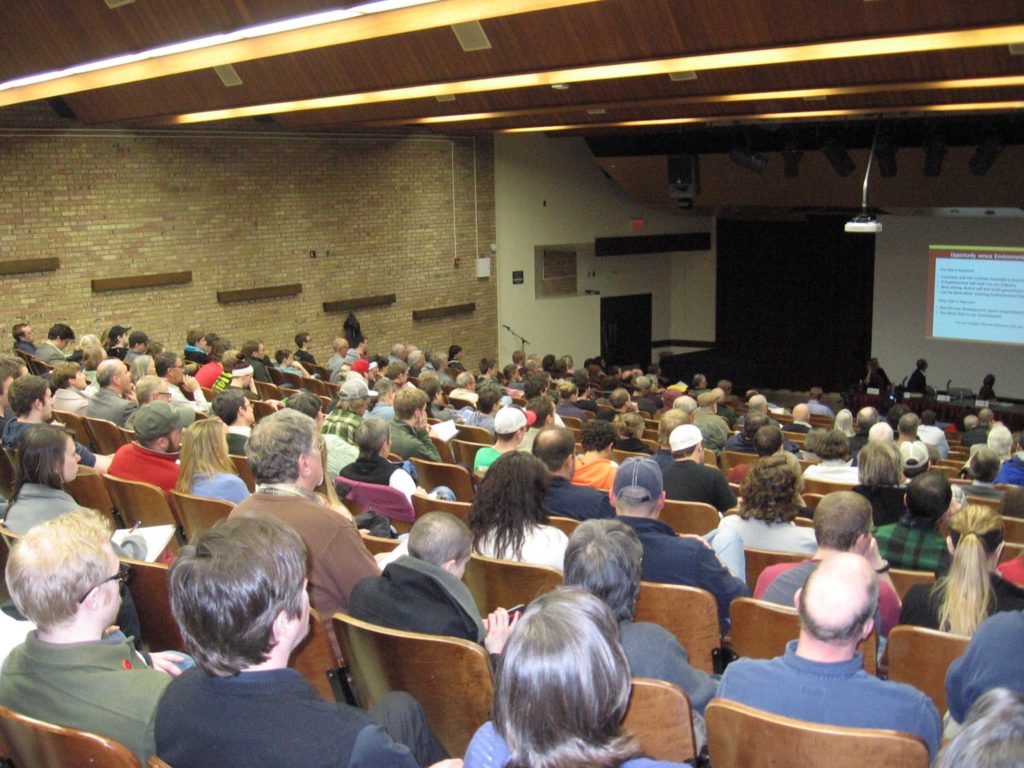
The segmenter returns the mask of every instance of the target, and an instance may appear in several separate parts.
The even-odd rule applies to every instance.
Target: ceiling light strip
[[[43,73],[0,83],[0,106],[59,96],[257,59],[442,27],[465,22],[591,3],[600,0],[488,0],[487,4],[474,0],[420,0],[421,4],[410,7],[400,7],[405,0],[394,0],[271,23],[188,41],[183,41],[137,53],[122,55],[53,72]]]
[[[1004,45],[1024,38],[1024,24],[842,41],[701,55],[688,57],[630,62],[500,76],[458,82],[434,83],[369,92],[340,95],[184,114],[145,121],[147,125],[184,124],[306,110],[323,109],[433,97],[442,94],[464,94],[531,87],[550,86],[556,83],[586,82],[659,75],[682,70],[705,70],[912,53]]]
[[[671,118],[597,123],[588,122],[578,124],[496,129],[496,133],[521,133],[587,130],[598,128],[648,127],[703,123],[777,121],[832,118],[854,116],[868,116],[882,114],[944,112],[1001,111],[1024,109],[1024,101],[994,101],[986,102],[905,106],[881,108],[877,107],[780,112]]]

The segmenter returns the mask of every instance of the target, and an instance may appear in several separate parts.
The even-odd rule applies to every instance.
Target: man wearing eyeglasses
[[[33,527],[11,551],[6,573],[8,587],[17,609],[37,627],[8,657],[0,674],[0,704],[17,712],[58,725],[98,733],[124,744],[144,762],[155,752],[154,723],[157,702],[185,656],[171,652],[140,654],[122,633],[107,631],[115,621],[121,601],[121,583],[128,577],[127,566],[120,565],[110,545],[110,529],[96,512],[80,509]]]

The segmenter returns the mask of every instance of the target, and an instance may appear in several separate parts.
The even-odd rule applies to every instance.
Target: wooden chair
[[[462,441],[487,445],[494,445],[494,436],[486,428],[467,425],[458,425],[458,436]]]
[[[568,416],[561,416],[561,418],[566,427],[575,431],[581,431],[583,427],[583,422],[579,418]]]
[[[132,440],[126,440],[125,435],[116,423],[107,420],[84,417],[85,425],[92,437],[92,443],[100,454],[113,454],[122,446],[128,444]]]
[[[742,657],[769,659],[784,655],[787,642],[798,638],[800,630],[800,620],[796,609],[750,598],[735,598],[730,607],[730,644],[733,650]],[[862,654],[865,671],[872,675],[877,674],[877,658],[878,646],[876,629],[857,646]]]
[[[886,648],[888,660],[888,680],[909,683],[930,697],[941,715],[947,710],[945,679],[948,668],[953,661],[963,655],[970,638],[915,626],[899,625],[890,631]]]
[[[430,726],[450,755],[461,757],[476,730],[489,719],[493,694],[493,684],[488,654],[481,645],[459,638],[435,636],[389,629],[366,623],[342,614],[335,614],[332,621],[335,634],[351,675],[355,692],[362,708],[370,708],[389,691],[406,691],[418,701],[426,714]]]
[[[371,555],[375,555],[390,552],[396,548],[400,542],[398,539],[391,539],[369,535],[361,537],[364,545]]]
[[[656,623],[672,633],[686,650],[691,665],[710,674],[714,672],[713,653],[721,644],[720,628],[717,605],[714,597],[707,591],[699,588],[642,581],[635,613],[635,620]]]
[[[486,616],[498,607],[510,608],[519,604],[528,604],[537,596],[555,589],[563,584],[562,572],[550,567],[497,559],[473,554],[467,564],[463,580],[473,596],[481,615]]]
[[[254,417],[257,422],[275,413],[277,409],[273,407],[270,403],[263,401],[250,401],[250,405],[252,408],[254,413]],[[282,392],[282,397],[286,395]]]
[[[612,450],[612,460],[621,465],[626,460],[633,457],[644,458],[650,458],[650,454],[639,452],[626,451],[615,449]]]
[[[724,699],[713,699],[705,710],[709,741],[709,753],[715,768],[770,768],[793,765],[827,768],[862,768],[867,757],[873,763],[911,768],[927,768],[929,761],[929,749],[918,736],[895,731],[844,727],[816,724],[775,715]]]
[[[290,380],[284,372],[276,368],[271,365],[267,365],[266,367],[269,376],[274,385],[279,387],[285,384],[290,384]]]
[[[735,451],[730,451],[726,450],[721,452],[718,459],[719,463],[718,465],[723,475],[726,475],[731,468],[740,464],[752,464],[757,462],[759,458],[758,454]]]
[[[454,457],[450,443],[431,434],[431,440],[435,447],[443,463],[454,463]]]
[[[254,382],[261,400],[282,400],[280,389],[276,384],[256,381]]]
[[[801,495],[804,504],[807,509],[814,510],[816,509],[817,505],[823,497],[823,494],[805,492]]]
[[[1024,520],[1008,517],[1003,517],[1004,531],[1004,540],[1010,543],[1024,544]],[[975,503],[979,500],[971,499],[968,503]]]
[[[694,534],[702,536],[717,528],[720,521],[720,515],[715,507],[707,503],[666,500],[658,518],[670,526],[678,534]]]
[[[82,507],[95,509],[111,519],[118,528],[125,527],[122,520],[118,520],[114,512],[114,505],[109,493],[103,476],[98,473],[95,469],[79,465],[75,479],[64,484],[64,490]]]
[[[245,483],[250,493],[254,493],[256,488],[256,482],[250,465],[246,456],[231,455],[230,457],[234,466],[236,473]]]
[[[927,571],[917,571],[892,568],[889,572],[894,587],[901,601],[902,601],[911,587],[917,584],[932,584],[936,581],[934,573]]]
[[[454,439],[450,443],[453,454],[455,463],[466,467],[472,470],[476,454],[480,449],[490,447],[482,443],[474,442],[468,442],[464,440]]]
[[[465,522],[471,507],[471,502],[438,500],[414,494],[412,497],[412,503],[415,515],[418,518],[427,513],[433,511],[438,511],[447,512],[457,517],[464,522]]]
[[[72,412],[53,410],[53,415],[55,420],[64,424],[74,435],[74,439],[84,445],[91,448],[93,447],[93,442],[92,437],[85,423],[85,417]]]
[[[89,732],[52,724],[19,714],[0,705],[0,742],[0,756],[10,757],[18,768],[52,768],[56,766],[75,768],[82,766],[101,766],[105,768],[142,768],[138,758],[124,745],[110,738]]]
[[[13,463],[7,450],[0,450],[0,494],[6,499],[10,499],[13,494],[16,481],[16,474],[15,464]]]
[[[329,638],[329,632],[323,623],[320,615],[315,609],[311,609],[309,631],[305,639],[293,652],[290,665],[303,676],[323,699],[330,702],[337,702],[336,689],[340,661],[336,656]]]
[[[187,494],[173,489],[168,495],[170,504],[184,530],[186,540],[191,541],[221,520],[225,519],[234,507],[230,502]]]
[[[854,483],[845,484],[811,478],[808,479],[804,478],[804,492],[825,495],[835,491],[849,491],[854,487]]]
[[[138,523],[144,526],[164,525],[171,524],[176,526],[180,524],[176,518],[162,489],[153,484],[120,478],[108,474],[103,477],[107,489],[114,506],[128,527]]]
[[[807,559],[809,555],[789,552],[784,552],[751,548],[744,548],[747,585],[753,593],[759,576],[765,568],[782,563],[800,562]]]
[[[549,524],[563,531],[567,536],[571,536],[572,534],[581,522],[582,521],[567,517],[555,516],[551,516],[547,519]]]
[[[681,763],[691,760],[697,752],[692,722],[692,712],[689,698],[681,688],[668,682],[648,678],[632,677],[629,704],[622,724],[624,729],[636,737],[645,755],[655,760]]]
[[[163,563],[141,561],[123,558],[122,562],[129,564],[132,568],[128,583],[135,603],[141,629],[142,640],[148,649],[156,651],[169,650],[184,651],[184,643],[171,609],[169,590],[169,566]]]
[[[417,472],[418,484],[429,491],[440,485],[448,486],[455,494],[458,501],[471,502],[475,496],[475,492],[470,472],[466,468],[456,464],[432,462],[413,457],[411,461]]]
[[[407,532],[415,519],[415,513],[407,496],[401,490],[384,485],[362,482],[346,478],[339,478],[339,488],[342,483],[350,489],[343,500],[353,514],[364,512],[372,512],[387,517],[393,527],[400,532]]]
[[[1021,556],[1024,556],[1024,545],[1004,542],[1003,549],[999,559],[1001,563],[1007,562]]]

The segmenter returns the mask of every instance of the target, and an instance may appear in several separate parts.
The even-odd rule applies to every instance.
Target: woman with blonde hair
[[[922,584],[913,586],[905,595],[899,623],[921,626],[970,637],[988,616],[997,612],[1024,609],[1024,590],[1001,577],[996,570],[1003,544],[1004,527],[1001,515],[991,507],[979,505],[966,505],[952,516],[947,546],[953,558],[949,572],[933,585]]]
[[[653,451],[642,440],[643,434],[646,427],[645,419],[637,412],[625,412],[615,415],[613,425],[617,435],[614,445],[615,450],[626,451],[651,455]]]
[[[143,354],[134,358],[130,365],[129,370],[132,383],[137,384],[139,380],[147,376],[156,376],[155,360],[150,354]]]
[[[839,430],[848,438],[854,436],[856,433],[853,427],[853,415],[849,409],[841,409],[836,415],[834,421],[833,428]]]
[[[228,452],[226,426],[218,419],[205,419],[192,423],[182,435],[179,478],[175,486],[176,490],[193,495],[222,500],[237,504],[250,495],[245,483],[236,474]]]

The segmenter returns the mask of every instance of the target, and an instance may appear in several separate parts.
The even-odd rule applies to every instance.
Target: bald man
[[[811,413],[808,404],[801,403],[794,406],[792,411],[793,421],[787,424],[783,424],[783,431],[807,434],[812,427],[810,420]]]
[[[717,696],[783,716],[822,724],[903,731],[921,737],[934,759],[942,737],[938,712],[928,697],[910,685],[881,680],[863,671],[863,659],[856,645],[874,630],[874,617],[878,599],[878,578],[868,561],[856,553],[839,553],[818,565],[794,599],[802,623],[798,640],[788,642],[785,655],[771,660],[740,659],[726,669]]]

